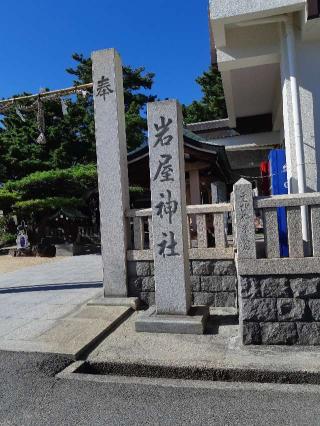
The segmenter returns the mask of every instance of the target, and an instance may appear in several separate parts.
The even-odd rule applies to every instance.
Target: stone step
[[[206,334],[215,334],[224,337],[229,337],[234,336],[238,334],[239,324],[239,317],[237,308],[233,307],[210,307],[210,315],[207,324],[206,330]]]

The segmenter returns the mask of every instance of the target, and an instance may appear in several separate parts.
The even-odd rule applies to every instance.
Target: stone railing
[[[320,272],[320,234],[319,230],[320,220],[320,193],[280,195],[267,197],[253,197],[251,184],[239,181],[235,186],[235,210],[236,236],[237,242],[236,246],[239,274],[253,274],[265,275],[271,272],[278,273],[298,273],[302,271],[306,273],[315,273]],[[278,211],[280,207],[286,210],[289,255],[285,257],[280,257],[280,242],[278,226]],[[302,206],[307,209],[311,219],[308,225],[309,242],[303,241],[301,211]],[[263,220],[263,240],[255,235],[254,210],[261,212]]]
[[[88,237],[88,238],[92,237],[99,238],[100,236],[100,232],[97,226],[79,226],[78,228],[78,232],[81,237]]]
[[[232,205],[228,203],[222,204],[195,205],[187,206],[187,213],[190,225],[188,234],[189,238],[189,259],[233,259],[234,255],[232,234],[228,236],[227,225],[227,218],[233,210]],[[127,260],[132,261],[153,260],[153,255],[152,210],[151,209],[131,210],[127,211],[126,215],[129,220],[130,227],[129,240],[129,249],[127,253]]]
[[[320,193],[301,194],[266,197],[253,197],[251,183],[242,179],[234,185],[236,249],[236,259],[238,279],[240,333],[244,344],[281,344],[320,345],[320,234],[319,230],[320,220]],[[286,209],[289,253],[289,257],[280,257],[277,209],[281,207]],[[254,209],[261,211],[264,223],[264,241],[255,234],[254,221]],[[308,211],[311,219],[307,227],[311,242],[303,241],[301,206]],[[257,249],[260,243],[264,244],[265,257],[261,259],[261,251],[257,257]]]
[[[305,257],[305,247],[302,234],[301,211],[301,206],[310,206],[311,222],[308,230],[312,243],[310,242],[312,257],[320,257],[320,236],[319,231],[320,209],[320,193],[312,193],[308,194],[298,194],[284,195],[269,197],[255,197],[253,203],[255,209],[261,209],[263,213],[265,244],[266,258],[280,258],[278,222],[278,208],[281,207],[286,209],[288,236],[289,258],[300,258]]]

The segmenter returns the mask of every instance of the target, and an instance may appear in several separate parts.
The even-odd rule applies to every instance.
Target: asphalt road
[[[177,382],[173,385],[163,380],[153,380],[152,384],[134,383],[104,383],[85,381],[58,379],[54,375],[70,362],[61,357],[47,355],[0,352],[0,425],[110,425],[260,425],[320,425],[320,386],[235,384],[229,383],[200,383],[196,386],[190,386],[184,382]]]

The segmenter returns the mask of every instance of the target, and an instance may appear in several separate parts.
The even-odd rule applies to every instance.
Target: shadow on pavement
[[[41,285],[29,286],[12,287],[6,288],[0,288],[0,295],[2,294],[15,293],[26,292],[49,291],[61,290],[72,289],[97,288],[102,288],[103,285],[101,281],[97,281],[95,282],[71,283],[57,283]]]

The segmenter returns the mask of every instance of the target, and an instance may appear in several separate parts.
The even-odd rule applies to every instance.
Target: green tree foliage
[[[208,71],[203,73],[203,75],[197,78],[196,81],[201,87],[203,94],[201,101],[193,101],[189,106],[183,106],[184,119],[186,123],[190,123],[215,120],[226,118],[227,114],[221,76],[216,65],[211,65]]]
[[[20,197],[18,193],[14,191],[10,191],[6,189],[2,188],[0,190],[0,210],[1,210],[6,214],[12,211],[12,207],[16,202],[20,200]]]
[[[95,142],[93,98],[91,93],[86,96],[78,94],[66,99],[67,115],[63,114],[59,98],[44,102],[46,144],[40,145],[35,142],[39,134],[36,117],[37,110],[26,109],[34,104],[34,100],[15,104],[7,111],[0,121],[0,182],[6,182],[0,190],[0,209],[7,215],[0,224],[0,243],[10,241],[15,230],[9,215],[17,214],[19,218],[29,221],[36,226],[47,215],[60,208],[75,207],[86,210],[85,201],[87,192],[97,187],[96,155]],[[124,80],[124,93],[128,148],[133,149],[145,142],[147,126],[145,116],[146,103],[155,100],[154,96],[147,94],[152,87],[154,74],[145,72],[144,67],[134,68],[128,66],[123,68]],[[76,77],[75,85],[92,82],[91,60],[79,54],[74,54],[75,67],[66,71]],[[23,121],[15,109],[20,106],[24,119]],[[130,188],[130,192],[140,192],[141,188]]]
[[[46,145],[39,145],[35,142],[39,134],[36,121],[36,111],[22,112],[26,120],[25,123],[18,117],[14,107],[1,119],[2,127],[0,133],[0,180],[5,181],[19,179],[33,172],[68,167],[77,164],[86,164],[96,161],[95,152],[93,122],[93,116],[89,105],[89,101],[78,95],[76,100],[68,100],[68,114],[63,116],[60,102],[50,101],[44,103],[45,115],[45,126]]]
[[[40,172],[36,172],[16,181],[8,181],[4,186],[2,190],[8,193],[14,193],[19,195],[20,199],[27,200],[31,199],[58,196],[82,196],[88,190],[97,187],[97,172],[95,164],[89,164],[87,165],[80,165],[65,169],[59,169]]]
[[[85,207],[85,195],[87,191],[91,190],[97,186],[97,172],[95,164],[73,166],[75,167],[66,169],[59,169],[39,172],[35,172],[19,180],[13,180],[6,182],[0,190],[0,209],[7,214],[17,213],[19,217],[26,219],[32,216],[33,220],[38,218],[39,216],[61,208],[76,207]]]
[[[57,210],[65,208],[76,208],[85,206],[85,200],[74,197],[47,197],[42,199],[38,199],[26,200],[16,202],[13,208],[21,215],[28,216],[37,212],[37,214],[45,212],[45,213],[51,210]]]
[[[84,97],[80,94],[67,99],[68,114],[63,115],[60,102],[56,100],[46,101],[44,105],[45,111],[45,133],[47,144],[39,145],[35,142],[39,134],[36,121],[36,111],[23,112],[26,121],[22,121],[15,111],[16,104],[9,110],[1,120],[0,131],[0,181],[20,179],[32,172],[71,167],[78,164],[96,163],[93,103],[92,94]],[[145,142],[146,134],[145,106],[148,101],[153,101],[156,97],[146,94],[152,87],[154,74],[145,72],[143,67],[138,68],[124,67],[125,109],[126,113],[128,149],[133,149]],[[82,55],[74,54],[73,58],[77,66],[66,71],[76,77],[75,84],[87,83],[92,81],[91,66],[91,59],[86,58]],[[33,101],[23,102],[23,106],[29,106]]]
[[[86,195],[91,191],[97,187],[97,170],[95,164],[73,166],[75,167],[66,169],[61,169],[39,172],[35,172],[19,180],[13,181],[8,181],[0,190],[0,209],[7,213],[15,212],[26,219],[31,213],[43,213],[62,208],[75,207],[84,207]],[[143,190],[139,187],[130,187],[130,193],[137,193]]]
[[[145,107],[148,102],[154,101],[157,97],[146,94],[153,86],[154,73],[145,73],[145,67],[133,68],[129,66],[123,66],[124,99],[126,120],[126,127],[128,146],[128,150],[133,149],[139,146],[146,141],[147,122],[145,116]],[[92,81],[92,62],[90,58],[86,58],[80,54],[74,54],[73,58],[78,64],[76,68],[70,68],[66,71],[76,77],[74,84],[84,84]]]
[[[0,246],[4,246],[10,244],[14,244],[16,239],[15,230],[16,232],[16,227],[11,217],[7,216],[3,216],[5,217],[0,217]]]

